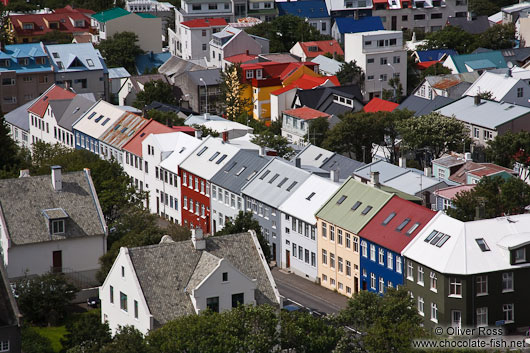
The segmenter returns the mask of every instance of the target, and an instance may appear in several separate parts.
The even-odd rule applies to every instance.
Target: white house
[[[497,73],[485,71],[464,93],[465,96],[475,96],[482,93],[491,93],[491,99],[500,102],[507,102],[524,106],[530,107],[530,88],[527,80],[515,77],[512,74],[511,69],[504,69],[505,73]]]
[[[264,38],[250,35],[244,31],[227,25],[224,29],[219,32],[212,34],[212,39],[210,42],[210,54],[208,58],[211,66],[220,68],[224,68],[231,63],[224,60],[224,58],[230,57],[239,54],[256,55],[269,52],[269,40]]]
[[[19,147],[30,148],[30,128],[27,109],[38,99],[34,99],[11,111],[4,116],[6,124],[7,124],[11,138],[14,140]]]
[[[276,306],[281,305],[281,299],[257,238],[253,231],[222,236],[204,238],[201,231],[193,229],[191,240],[174,242],[168,237],[164,237],[160,244],[135,248],[121,248],[119,254],[99,291],[101,302],[102,321],[108,323],[114,335],[119,326],[129,325],[133,326],[144,334],[163,325],[169,321],[185,315],[198,314],[207,309],[217,312],[222,312],[242,304],[268,304]]]
[[[281,258],[280,267],[284,268],[298,275],[314,281],[318,278],[317,259],[317,240],[316,219],[314,215],[320,208],[337,190],[341,186],[338,182],[339,172],[332,171],[332,176],[337,178],[335,181],[320,177],[316,175],[312,175],[304,181],[300,187],[288,198],[282,204],[279,208],[281,212],[280,222],[281,238]]]
[[[170,52],[174,55],[187,60],[192,59],[200,59],[209,57],[210,49],[209,44],[212,37],[212,34],[220,31],[228,25],[224,18],[206,18],[204,19],[195,19],[183,22],[177,22],[175,28],[175,32],[170,30],[169,35]]]
[[[394,77],[399,79],[403,87],[403,91],[407,92],[407,53],[403,45],[403,32],[397,31],[380,30],[360,33],[349,33],[345,34],[345,61],[350,62],[355,60],[358,66],[362,68],[365,75],[364,90],[363,94],[365,100],[370,100],[374,97],[381,97],[382,91],[392,89],[388,83],[389,79]]]
[[[286,138],[291,143],[304,146],[309,142],[306,140],[306,136],[309,132],[309,126],[312,120],[320,118],[325,118],[329,121],[333,116],[305,106],[303,107],[283,111],[282,128],[282,136]]]
[[[107,227],[88,168],[82,172],[62,173],[60,166],[52,166],[51,175],[21,177],[17,179],[0,179],[0,246],[3,261],[6,266],[9,278],[13,279],[26,275],[39,275],[50,271],[59,273],[74,274],[79,278],[86,279],[87,284],[94,284],[95,274],[100,267],[98,260],[106,251]]]

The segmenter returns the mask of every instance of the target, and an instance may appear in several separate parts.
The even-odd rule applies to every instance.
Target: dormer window
[[[252,70],[247,70],[246,73],[246,78],[248,79],[252,79],[254,76],[254,71]]]
[[[32,23],[23,23],[23,29],[26,30],[33,30],[34,28],[34,24]]]
[[[18,58],[18,64],[22,66],[27,66],[29,63],[29,59],[27,58]]]
[[[65,231],[64,220],[52,220],[52,234],[64,234]]]
[[[67,213],[61,208],[56,208],[52,209],[48,209],[41,211],[47,220],[50,233],[51,235],[60,234],[65,234],[65,221],[68,217]]]
[[[526,260],[526,250],[524,247],[515,250],[514,255],[515,263],[519,263],[527,261]]]

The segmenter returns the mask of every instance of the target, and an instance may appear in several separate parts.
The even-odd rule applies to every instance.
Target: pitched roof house
[[[305,89],[297,91],[292,103],[292,107],[295,108],[306,106],[319,111],[332,115],[339,115],[348,112],[354,112],[362,110],[364,105],[362,95],[358,85],[346,85],[338,87],[319,87],[312,89]]]
[[[199,230],[193,230],[191,240],[176,242],[165,238],[160,244],[135,248],[122,248],[100,290],[102,318],[107,321],[114,334],[120,325],[132,325],[144,334],[167,323],[172,320],[185,315],[198,314],[208,309],[217,312],[229,310],[239,304],[267,304],[279,307],[281,299],[257,238],[253,231],[229,235],[204,238]]]
[[[311,60],[319,55],[323,55],[327,53],[334,55],[332,56],[340,55],[344,56],[344,52],[337,41],[338,40],[333,39],[331,40],[316,41],[306,42],[298,42],[290,49],[290,53],[299,57],[302,62]]]
[[[528,99],[530,92],[527,81],[521,78],[512,77],[511,69],[506,69],[504,73],[485,72],[462,94],[466,96],[475,96],[484,93],[491,93],[491,99],[497,102],[507,102],[524,106],[530,107],[530,103]]]
[[[372,31],[385,30],[381,20],[380,16],[367,16],[356,19],[352,17],[339,17],[335,18],[335,22],[332,27],[332,37],[340,43],[344,43],[344,35],[347,33],[355,33]]]
[[[451,69],[452,73],[460,73],[476,71],[480,74],[486,70],[492,69],[505,68],[507,67],[505,59],[500,51],[488,51],[490,52],[485,52],[469,54],[455,55],[450,55],[443,61],[443,65],[448,68]]]
[[[397,103],[381,99],[377,97],[375,97],[367,103],[364,107],[363,110],[366,112],[380,112],[382,111],[387,112],[391,112],[398,107],[399,104]]]

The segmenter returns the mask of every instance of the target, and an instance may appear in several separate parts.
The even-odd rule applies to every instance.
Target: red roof
[[[83,8],[73,8],[72,6],[68,5],[67,5],[63,8],[55,9],[54,8],[53,13],[59,14],[60,13],[76,13],[91,14],[95,14],[96,12],[92,10]]]
[[[491,163],[480,163],[480,167],[475,169],[469,170],[468,173],[479,177],[488,176],[502,172],[505,172],[511,174],[515,174],[514,170],[507,168]]]
[[[442,189],[441,189],[434,191],[434,194],[443,197],[443,198],[451,200],[456,197],[457,194],[464,191],[469,191],[473,189],[476,185],[477,184],[467,184],[465,185],[461,185],[449,187]]]
[[[306,120],[310,120],[315,119],[321,117],[326,117],[326,118],[330,117],[330,115],[326,113],[317,110],[304,106],[303,107],[284,111],[284,113],[288,115]]]
[[[88,32],[92,30],[90,17],[80,12],[66,10],[48,14],[39,14],[15,15],[9,16],[10,21],[13,25],[13,29],[17,36],[39,36],[55,30],[62,32],[72,33],[81,32]],[[84,25],[80,27],[75,27],[74,25],[75,21],[79,21],[84,20]],[[57,23],[58,28],[49,28],[47,22]],[[33,25],[33,29],[23,29],[24,24],[29,24]]]
[[[263,62],[257,63],[242,64],[241,67],[243,71],[243,80],[249,81],[245,78],[246,76],[246,71],[249,70],[263,69],[262,77],[267,78],[279,78],[283,80],[291,74],[298,68],[301,66],[306,66],[312,69],[319,64],[308,62],[298,62],[294,63],[290,62]]]
[[[239,54],[238,55],[234,55],[229,57],[225,57],[224,60],[234,63],[244,63],[253,60],[257,58],[257,55]]]
[[[319,55],[323,55],[326,53],[341,55],[345,55],[337,40],[333,39],[331,40],[316,41],[306,42],[299,42],[299,43],[307,58],[314,58]],[[312,50],[311,52],[309,49],[310,47],[314,47],[318,47],[316,51]]]
[[[43,117],[50,101],[53,100],[69,99],[74,98],[76,94],[68,90],[62,88],[54,84],[46,91],[40,96],[38,100],[31,105],[28,109],[28,111],[33,113],[40,117]]]
[[[427,69],[429,67],[438,63],[440,63],[440,61],[435,60],[433,61],[426,61],[418,63],[416,63],[416,67],[421,70]]]
[[[338,80],[336,76],[328,76],[316,77],[310,76],[304,73],[299,79],[284,87],[271,92],[272,95],[279,95],[288,91],[292,89],[298,88],[303,89],[311,89],[322,85],[328,81],[328,80],[332,82],[335,86],[340,86],[340,82]]]
[[[367,112],[378,112],[383,111],[390,112],[397,108],[399,104],[381,99],[377,97],[374,97],[373,99],[364,106],[364,111]]]
[[[181,22],[181,24],[190,28],[201,28],[217,26],[226,26],[227,24],[226,20],[223,18],[210,18],[206,19],[195,19],[187,21]]]
[[[418,204],[402,199],[397,196],[393,196],[386,204],[366,225],[359,233],[360,237],[380,245],[395,252],[400,253],[406,246],[423,228],[437,213]],[[400,232],[396,229],[408,218],[408,222]],[[394,217],[390,219],[386,225],[382,224],[394,212]],[[412,232],[411,234],[407,234],[417,222],[419,224]]]
[[[121,148],[137,156],[142,157],[142,141],[146,138],[151,134],[175,132],[175,129],[162,124],[154,120],[150,119],[148,123],[143,126],[142,129],[138,130],[134,136]]]

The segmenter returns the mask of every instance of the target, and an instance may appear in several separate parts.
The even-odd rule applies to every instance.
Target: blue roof
[[[46,45],[46,47],[53,65],[56,72],[72,72],[83,71],[102,70],[107,73],[107,68],[101,55],[99,50],[95,49],[92,43],[73,43],[69,44]]]
[[[450,55],[457,69],[458,73],[468,72],[468,69],[466,68],[466,64],[470,66],[472,65],[476,67],[477,69],[482,68],[489,68],[493,67],[498,68],[506,68],[507,66],[506,62],[501,52],[502,51],[490,51],[478,53],[459,55]],[[488,62],[484,61],[482,60],[490,61]]]
[[[0,51],[0,60],[9,60],[8,66],[3,65],[0,67],[0,71],[14,71],[18,73],[42,72],[51,71],[51,67],[50,67],[47,54],[42,49],[40,43],[29,43],[25,44],[18,44],[6,45],[4,51]],[[18,59],[27,58],[28,59],[27,65],[18,62]],[[38,64],[34,58],[43,57],[45,58],[43,62]]]
[[[380,30],[384,30],[384,28],[380,17],[376,16],[371,16],[369,17],[363,17],[356,20],[350,17],[336,18],[335,21],[337,25],[338,30],[341,34],[346,33],[356,33],[372,31]]]
[[[171,56],[171,52],[154,53],[150,52],[149,53],[136,56],[135,61],[136,69],[139,75],[143,74],[148,70],[159,67],[167,61]]]
[[[280,16],[288,14],[293,15],[298,17],[311,18],[329,18],[325,1],[310,0],[308,1],[277,2],[276,4],[278,8]]]
[[[109,79],[122,78],[130,77],[131,76],[128,72],[124,67],[119,67],[115,68],[110,68],[108,69],[109,75]]]
[[[435,50],[416,51],[416,53],[418,57],[420,62],[431,61],[438,61],[442,59],[443,55],[447,54],[447,56],[452,55],[458,55],[458,54],[455,50],[451,49],[433,49]]]

